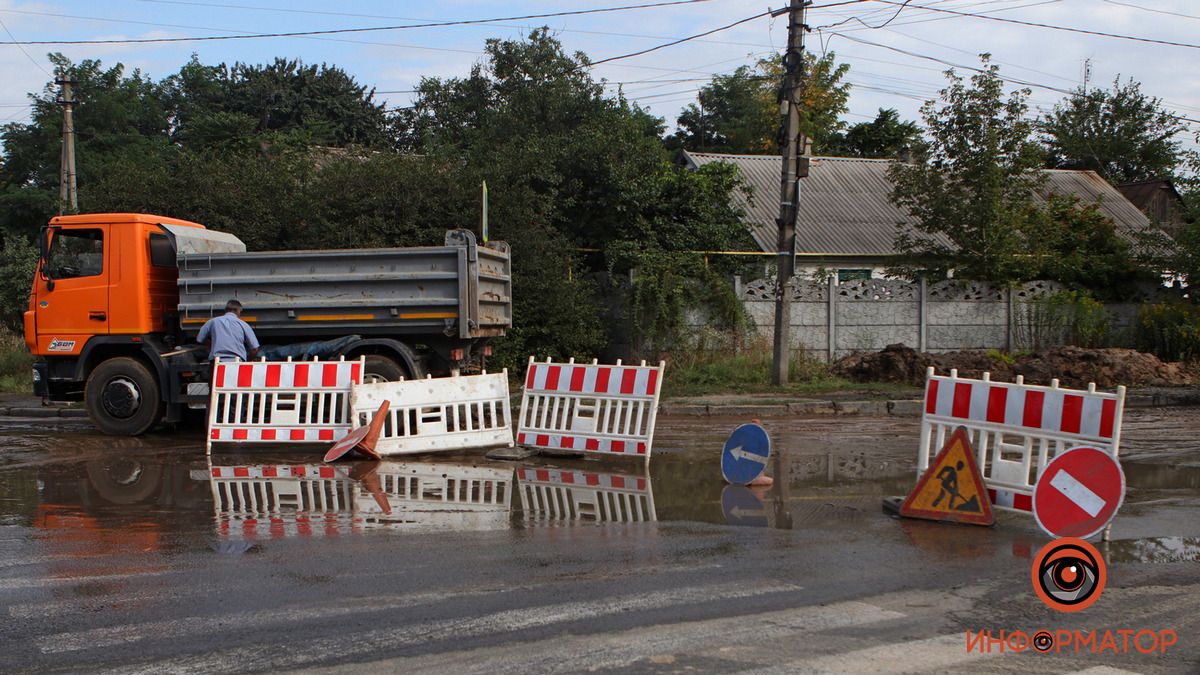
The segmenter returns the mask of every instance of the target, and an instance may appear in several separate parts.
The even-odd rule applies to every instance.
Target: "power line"
[[[1155,9],[1125,2],[1120,2],[1116,0],[1103,0],[1109,4],[1133,8],[1148,12],[1193,19],[1200,19],[1200,16],[1181,13],[1164,10]]]
[[[579,10],[484,19],[473,19],[355,28],[216,36],[194,36],[170,38],[145,38],[94,40],[57,40],[0,42],[0,44],[41,45],[120,44],[169,43],[196,41],[213,41],[292,37],[387,31],[392,30],[495,23],[502,21],[515,21],[612,12],[709,2],[712,0],[670,0],[663,2]],[[866,0],[850,0],[855,3]]]
[[[32,63],[48,77],[53,78],[53,76],[39,63],[29,55],[29,53],[21,46],[17,44],[18,49],[22,52],[28,60]],[[1,19],[0,21],[0,25],[8,36],[16,43],[16,38]]]
[[[591,62],[587,67],[591,67],[618,60],[635,57],[665,48],[673,46],[728,29],[771,14],[772,10],[767,11],[741,19],[736,21],[701,33],[667,42],[648,48]],[[858,2],[866,0],[851,0]]]
[[[953,62],[936,57],[907,50],[853,36],[837,33],[832,34],[854,42],[885,49],[915,58],[927,60],[978,73],[985,73],[985,70],[977,67]],[[1007,81],[1019,85],[1040,88],[1064,94],[1070,96],[1078,92],[1014,77],[1006,77],[1001,78]],[[1200,123],[1200,119],[1196,119],[1172,113],[1167,114],[1173,118],[1182,122]]]
[[[176,0],[136,0],[146,3],[231,9],[308,15],[412,21],[429,20],[390,15],[366,14],[258,6]],[[673,39],[669,36],[619,32],[561,28],[555,27],[556,32],[649,39],[658,40]],[[754,43],[717,40],[705,41],[706,42],[738,46],[761,47],[767,46]],[[525,28],[526,26],[518,24],[505,24],[493,22],[488,25],[507,28]]]
[[[982,19],[999,22],[1071,32],[1126,40],[1190,48],[1200,49],[1200,44],[1194,44],[1104,32],[1070,27],[987,15],[919,5],[913,5],[914,8],[926,9],[930,11]],[[893,0],[875,0],[890,5],[903,5]]]

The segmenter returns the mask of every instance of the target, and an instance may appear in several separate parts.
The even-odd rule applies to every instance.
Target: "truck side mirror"
[[[39,249],[39,263],[38,267],[40,275],[47,283],[47,290],[51,292],[54,288],[54,280],[50,277],[45,268],[48,261],[48,257],[50,244],[51,228],[44,226],[39,229],[38,243]]]

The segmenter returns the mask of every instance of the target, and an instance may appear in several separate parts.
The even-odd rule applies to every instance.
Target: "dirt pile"
[[[996,381],[1013,381],[1017,375],[1023,375],[1027,383],[1047,385],[1056,377],[1064,387],[1084,388],[1091,382],[1102,388],[1112,388],[1119,385],[1134,386],[1182,386],[1196,383],[1195,372],[1178,363],[1164,363],[1153,355],[1129,349],[1088,349],[1076,347],[1058,347],[1035,353],[1013,356],[981,351],[968,351],[937,354],[918,352],[902,344],[893,344],[879,352],[850,355],[839,360],[831,368],[834,375],[858,382],[891,382],[922,386],[928,366],[934,366],[940,375],[956,368],[961,377],[979,378],[985,372],[990,372]]]

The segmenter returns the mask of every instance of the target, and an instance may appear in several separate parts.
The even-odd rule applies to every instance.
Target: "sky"
[[[479,61],[487,38],[519,38],[537,26],[547,25],[568,50],[585,52],[595,61],[646,49],[715,29],[787,4],[787,0],[704,0],[667,6],[535,19],[512,19],[481,24],[383,30],[315,36],[95,45],[19,45],[23,41],[134,40],[369,28],[428,22],[488,19],[654,3],[664,0],[546,0],[540,1],[444,0],[440,2],[273,0],[0,0],[0,123],[29,121],[29,94],[39,92],[54,78],[46,54],[57,50],[76,61],[91,57],[109,66],[119,62],[159,80],[179,70],[194,52],[203,63],[268,62],[279,56],[342,67],[390,107],[406,107],[420,78],[464,76]],[[1200,49],[1061,30],[1067,28],[1200,46],[1200,3],[1195,0],[883,0],[815,0],[808,14],[807,48],[818,53],[831,51],[851,68],[846,79],[852,85],[847,123],[870,121],[879,108],[896,108],[904,119],[917,119],[921,102],[937,96],[950,65],[978,66],[978,53],[989,52],[1004,76],[1032,84],[1031,114],[1048,112],[1065,93],[1087,82],[1090,87],[1110,88],[1115,77],[1132,78],[1173,113],[1196,120],[1180,139],[1187,148],[1198,148],[1194,135],[1200,131]],[[594,67],[592,73],[673,126],[677,116],[710,78],[779,51],[787,39],[786,19],[763,16],[697,39]],[[994,18],[1058,26],[1046,28],[999,21]],[[933,9],[982,14],[993,19],[959,15]]]

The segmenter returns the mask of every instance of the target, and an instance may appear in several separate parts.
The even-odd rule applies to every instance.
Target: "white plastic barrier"
[[[520,468],[517,473],[523,512],[526,521],[537,522],[569,521],[632,522],[656,521],[656,514],[649,475],[631,476],[570,470],[534,468]]]
[[[361,381],[366,361],[362,358],[352,361],[291,361],[279,362],[257,361],[219,361],[215,364],[210,398],[207,449],[215,442],[252,443],[271,442],[315,443],[333,443],[347,434],[351,428],[349,400],[352,386]]]
[[[357,385],[351,391],[352,424],[356,427],[368,425],[373,415],[385,400],[390,404],[375,450],[382,456],[513,445],[508,377],[505,371],[500,373]]]
[[[948,376],[939,376],[929,367],[918,455],[918,477],[922,474],[955,428],[965,426],[994,507],[1031,513],[1033,486],[1050,460],[1071,447],[1088,445],[1118,456],[1125,392],[1124,385],[1112,393],[1096,391],[1094,383],[1085,390],[1062,389],[1054,379],[1049,387],[1024,384],[1020,376],[1015,383],[992,382],[988,372],[979,380],[958,377],[956,369]]]
[[[375,496],[367,487],[360,487],[357,497],[357,512],[361,514],[366,525],[395,528],[400,525],[413,529],[464,530],[476,531],[509,528],[513,487],[513,470],[508,467],[474,466],[437,463],[402,463],[383,461],[375,473],[378,477],[381,494],[385,496],[391,513],[384,513]]]
[[[535,362],[531,356],[525,382],[517,434],[517,444],[548,449],[644,457],[649,461],[665,362],[649,367],[643,361],[640,366],[590,364]]]
[[[373,529],[448,529],[471,530],[502,529],[510,526],[513,474],[510,468],[448,464],[382,462],[370,463],[361,478],[352,478],[351,465],[273,465],[211,466],[207,477],[211,487],[218,532],[225,539],[255,539],[346,535]]]

